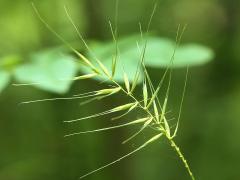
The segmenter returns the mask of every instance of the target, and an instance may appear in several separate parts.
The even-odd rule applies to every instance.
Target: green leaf
[[[117,81],[124,82],[123,75],[123,67],[127,74],[128,74],[129,80],[132,83],[137,66],[137,64],[140,58],[140,53],[143,49],[144,43],[139,35],[133,35],[118,40],[119,54],[119,59],[117,63],[117,73],[115,78]],[[165,68],[170,65],[171,58],[174,52],[175,42],[171,40],[166,38],[162,38],[154,36],[150,36],[147,40],[147,44],[145,56],[145,65],[149,67],[160,67]],[[195,44],[184,44],[186,45],[181,45],[177,48],[174,60],[172,67],[177,68],[189,66],[195,66],[204,64],[208,62],[214,58],[214,52],[207,47],[201,45]],[[91,46],[95,54],[109,70],[110,68],[111,70],[112,58],[115,52],[115,46],[114,42],[100,43]],[[93,57],[89,55],[89,58],[93,58]],[[138,81],[141,82],[142,78]]]
[[[7,88],[5,87],[9,84],[10,80],[10,74],[4,71],[0,71],[0,94],[2,92],[4,88]]]
[[[168,67],[170,64],[171,58],[173,55],[175,46],[175,42],[169,39],[152,36],[148,38],[147,43],[145,58],[145,64],[146,66],[155,67]],[[214,58],[214,53],[210,48],[197,44],[192,44],[194,43],[190,44],[184,44],[179,46],[176,50],[172,67],[177,68],[189,66],[195,66],[204,64],[210,61]],[[143,45],[141,45],[142,49]]]
[[[66,93],[69,89],[72,83],[71,79],[75,77],[77,70],[77,65],[71,56],[63,54],[61,52],[54,50],[45,51],[33,54],[31,57],[31,63],[23,65],[17,68],[14,73],[16,80],[21,83],[31,84],[36,87],[48,91],[58,93],[63,94],[61,93]]]
[[[179,68],[189,66],[196,66],[205,64],[210,61],[214,58],[214,52],[210,49],[204,46],[196,44],[186,44],[184,45],[180,45],[176,50],[176,52],[174,58],[172,67],[175,68]],[[167,67],[170,65],[170,61],[174,51],[174,42],[166,39],[156,38],[154,39],[150,38],[148,42],[146,54],[146,60],[145,62],[146,66],[157,67]]]

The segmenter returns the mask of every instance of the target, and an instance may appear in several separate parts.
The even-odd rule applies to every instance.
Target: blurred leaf
[[[179,46],[176,51],[173,62],[173,68],[179,68],[189,66],[193,66],[202,65],[210,61],[214,58],[214,52],[210,49],[204,46],[196,44],[187,44],[185,45]],[[174,51],[174,43],[169,40],[163,40],[159,38],[153,41],[149,41],[147,46],[146,59],[145,64],[146,62],[146,66],[157,67],[168,67],[170,63],[170,61]]]
[[[118,60],[118,72],[116,76],[116,80],[123,82],[124,81],[123,77],[122,66],[121,64],[123,64],[124,69],[127,73],[130,81],[132,81],[136,70],[137,64],[141,56],[141,52],[143,49],[145,41],[141,40],[140,36],[135,35],[133,36],[129,36],[125,38],[118,40],[118,44],[120,52],[120,57]],[[145,58],[145,62],[146,66],[155,67],[167,67],[170,63],[171,58],[174,52],[175,42],[166,38],[162,38],[151,36],[147,40],[147,44]],[[206,63],[213,59],[214,55],[212,50],[204,46],[196,44],[188,44],[184,45],[180,45],[177,49],[174,60],[173,68],[177,68],[181,67],[201,65]],[[111,70],[111,66],[112,59],[115,54],[115,45],[113,41],[109,43],[101,43],[93,45],[92,48],[96,56]]]
[[[0,71],[0,94],[2,92],[5,87],[9,84],[10,80],[10,74],[4,71]]]
[[[58,93],[66,93],[69,89],[72,81],[68,79],[72,79],[75,77],[77,70],[77,66],[72,57],[68,55],[62,54],[59,51],[49,50],[38,53],[34,54],[31,57],[31,63],[23,65],[19,67],[15,70],[15,77],[18,82],[23,83],[27,83],[32,84],[36,87],[44,90],[53,92]]]

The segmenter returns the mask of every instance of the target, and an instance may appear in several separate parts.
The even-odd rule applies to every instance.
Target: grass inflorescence
[[[96,117],[122,112],[121,116],[117,116],[111,119],[114,120],[122,118],[135,110],[142,111],[143,116],[136,119],[131,119],[126,123],[103,128],[67,134],[65,137],[86,133],[92,133],[130,126],[137,125],[141,126],[137,132],[136,132],[122,143],[126,143],[148,128],[154,129],[155,135],[150,138],[136,149],[114,161],[100,167],[80,177],[83,178],[114,164],[126,158],[156,141],[160,140],[160,138],[166,138],[179,157],[182,161],[191,179],[195,179],[189,166],[179,147],[175,143],[174,139],[177,135],[179,124],[186,86],[188,74],[188,69],[187,69],[181,102],[177,119],[176,125],[174,128],[169,125],[169,120],[166,115],[168,112],[168,104],[172,75],[172,65],[174,60],[174,56],[182,36],[185,26],[181,30],[181,26],[178,27],[176,38],[176,45],[172,57],[169,62],[169,67],[167,67],[156,88],[154,87],[145,64],[145,54],[147,50],[147,36],[153,15],[156,9],[156,5],[155,5],[148,24],[146,32],[146,38],[143,36],[141,23],[140,25],[140,29],[142,36],[143,46],[138,46],[139,48],[140,56],[136,72],[132,82],[130,82],[127,73],[127,68],[126,70],[122,64],[124,84],[121,84],[114,80],[116,69],[119,64],[119,52],[117,40],[117,22],[114,28],[109,20],[109,24],[116,47],[115,53],[112,60],[112,66],[110,70],[94,55],[94,62],[75,49],[67,42],[43,20],[35,6],[33,5],[34,10],[39,18],[46,26],[50,30],[77,55],[85,67],[89,68],[89,73],[78,76],[70,80],[76,81],[74,80],[91,79],[100,76],[104,78],[106,83],[111,83],[111,86],[107,88],[81,94],[75,95],[71,97],[61,98],[46,99],[24,102],[22,103],[31,103],[45,101],[49,101],[69,99],[91,98],[86,101],[89,102],[95,100],[100,100],[104,98],[122,93],[130,99],[127,103],[117,106],[103,112],[76,119],[65,121],[66,123],[70,123]],[[66,14],[86,48],[90,53],[94,54],[83,38],[71,17],[66,7],[65,8]],[[142,93],[140,100],[135,94],[135,90],[138,83],[139,77],[143,70],[143,74]],[[167,88],[163,102],[162,103],[158,97],[164,81],[168,78]]]

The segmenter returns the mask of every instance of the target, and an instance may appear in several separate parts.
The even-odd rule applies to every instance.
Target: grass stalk
[[[84,175],[79,178],[83,178],[114,164],[119,161],[135,153],[155,141],[159,139],[162,135],[165,136],[182,161],[191,179],[195,180],[192,172],[185,158],[173,139],[176,135],[178,127],[185,91],[187,79],[187,73],[186,76],[178,118],[176,127],[173,134],[168,123],[169,121],[166,116],[167,108],[167,104],[169,96],[169,92],[171,81],[171,73],[172,71],[171,66],[173,62],[175,53],[183,33],[179,33],[180,26],[179,26],[176,38],[176,45],[169,66],[165,71],[156,89],[153,86],[144,63],[145,61],[145,55],[147,43],[147,39],[145,42],[141,54],[141,56],[133,82],[131,85],[126,74],[124,75],[125,87],[124,87],[114,80],[114,77],[118,54],[117,33],[117,27],[114,32],[110,22],[110,27],[112,32],[113,38],[116,44],[116,49],[115,60],[113,58],[112,73],[107,69],[103,63],[94,56],[97,65],[94,64],[82,54],[75,49],[64,39],[50,26],[48,25],[40,15],[34,4],[32,4],[35,11],[40,20],[44,23],[47,28],[75,53],[79,56],[80,60],[85,63],[88,68],[93,71],[92,74],[84,75],[80,77],[76,77],[77,81],[79,79],[91,78],[93,76],[101,76],[115,85],[115,87],[86,93],[72,97],[47,99],[24,102],[21,104],[27,104],[36,102],[49,101],[73,99],[79,99],[89,97],[93,97],[93,100],[99,100],[103,97],[105,97],[122,92],[134,102],[126,104],[109,110],[89,116],[74,120],[68,121],[69,122],[73,122],[85,119],[92,118],[124,110],[128,110],[127,113],[138,106],[147,116],[146,120],[140,118],[125,124],[104,128],[94,130],[84,131],[67,135],[68,136],[79,134],[96,132],[108,130],[140,123],[142,123],[142,128],[124,142],[125,142],[133,138],[146,128],[149,127],[158,131],[158,133],[136,149],[114,161],[107,164]],[[144,82],[142,87],[143,91],[143,101],[137,99],[133,92],[137,84],[137,82],[141,69],[142,68],[144,72]],[[164,80],[166,75],[169,71],[169,81],[164,101],[162,106],[158,98],[158,93]],[[75,25],[65,6],[65,10],[69,19],[81,40],[84,44],[88,51],[92,52]],[[147,35],[155,11],[158,4],[155,5],[147,27]],[[186,29],[184,25],[183,31]]]
[[[173,148],[176,152],[183,163],[188,173],[192,180],[195,180],[195,178],[192,172],[188,163],[180,149],[176,144],[173,139],[166,136],[170,143]]]

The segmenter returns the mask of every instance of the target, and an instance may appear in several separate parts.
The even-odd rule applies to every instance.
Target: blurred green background
[[[66,125],[62,121],[84,116],[105,110],[117,103],[126,102],[126,99],[115,96],[107,99],[84,106],[79,105],[79,100],[38,103],[18,106],[21,101],[36,99],[67,96],[97,89],[103,85],[94,80],[75,82],[68,91],[69,85],[60,90],[62,95],[28,86],[17,87],[10,85],[15,82],[13,74],[15,67],[27,63],[32,55],[49,49],[58,49],[59,54],[64,53],[63,43],[55,36],[40,22],[28,0],[17,0],[13,1],[1,0],[0,5],[0,61],[3,74],[0,84],[9,84],[0,94],[0,180],[65,180],[76,179],[87,172],[115,159],[137,147],[148,138],[149,132],[145,132],[133,141],[126,145],[120,143],[138,128],[127,128],[101,133],[81,135],[68,138],[62,137],[67,133],[79,130],[84,130],[107,126],[109,125],[108,117]],[[189,24],[182,38],[182,43],[198,43],[212,48],[215,54],[214,60],[204,65],[191,67],[180,127],[176,140],[188,160],[197,179],[206,180],[240,180],[240,145],[239,141],[240,133],[240,68],[240,1],[218,0],[182,0],[176,1],[160,0],[150,28],[156,36],[174,39],[178,24]],[[85,39],[94,42],[103,42],[111,40],[111,33],[109,29],[108,20],[114,20],[115,12],[115,1],[111,0],[44,0],[35,1],[35,5],[45,20],[63,37],[84,53],[86,52],[76,34],[64,11],[64,5],[66,5]],[[167,142],[159,141],[131,157],[120,162],[111,167],[86,178],[87,179],[120,180],[124,179],[139,180],[164,179],[169,180],[182,180],[189,179],[184,167]],[[139,20],[146,28],[153,6],[154,2],[147,0],[120,0],[119,5],[118,31],[120,37],[138,33],[139,29],[138,24]],[[171,101],[170,108],[176,116],[181,97],[181,93],[184,80],[185,68],[179,68],[173,71],[173,84],[170,97]],[[165,68],[156,68],[152,67],[148,69],[156,85]],[[58,74],[64,74],[67,68],[61,67]],[[46,58],[53,57],[46,54]],[[76,73],[73,67],[72,74]]]

